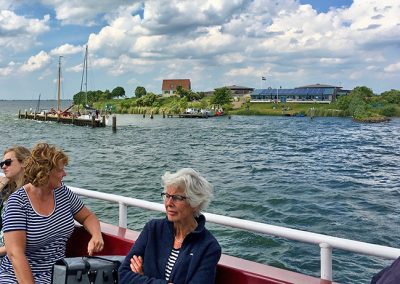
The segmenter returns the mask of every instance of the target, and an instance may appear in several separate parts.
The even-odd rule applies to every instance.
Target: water
[[[110,127],[102,128],[79,127],[54,123],[17,119],[17,111],[36,107],[36,101],[0,101],[0,125],[2,149],[14,144],[20,144],[30,147],[40,140],[62,146],[70,157],[65,180],[69,185],[143,199],[160,203],[161,176],[166,170],[174,171],[182,167],[192,167],[200,171],[215,187],[215,198],[207,211],[213,213],[220,214],[378,244],[399,247],[400,210],[398,203],[400,184],[399,158],[400,154],[400,118],[381,124],[358,124],[349,119],[341,118],[261,117],[238,116],[206,119],[164,119],[157,115],[153,120],[139,116],[117,115],[118,130],[113,134]],[[224,227],[207,224],[220,242],[225,253],[319,277],[319,247]],[[333,250],[333,275],[335,281],[343,283],[369,283],[371,276],[392,261]],[[128,226],[139,231],[148,219],[163,216],[159,213],[129,208]],[[116,205],[85,200],[103,221],[116,222],[118,209]],[[50,108],[55,102],[42,102],[42,107]],[[69,106],[69,102],[64,102],[63,107]]]

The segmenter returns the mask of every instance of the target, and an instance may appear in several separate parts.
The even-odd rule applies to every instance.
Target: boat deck
[[[227,283],[244,284],[332,284],[333,282],[278,268],[230,256],[223,254],[218,264],[216,280],[217,284]],[[139,234],[139,232],[134,231],[105,223],[101,223],[102,232],[105,244],[104,248],[100,255],[126,255]],[[83,256],[87,255],[86,249],[86,245],[90,238],[90,236],[83,227],[76,227],[75,231],[68,243],[67,250],[67,256]]]

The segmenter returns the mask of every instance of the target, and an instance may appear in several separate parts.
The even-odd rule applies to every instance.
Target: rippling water
[[[15,115],[19,109],[35,108],[36,102],[0,102],[0,126],[3,149],[15,143],[31,147],[39,140],[61,145],[71,158],[67,171],[66,183],[70,185],[153,201],[160,202],[161,176],[166,170],[174,171],[182,167],[192,167],[200,171],[215,187],[215,197],[207,212],[220,214],[378,244],[399,247],[398,240],[400,226],[398,201],[400,185],[399,165],[400,149],[400,118],[381,124],[359,124],[343,118],[314,118],[288,117],[238,116],[206,119],[164,119],[157,115],[153,120],[132,115],[117,115],[118,130],[114,134],[109,127],[97,129],[17,119]],[[319,277],[319,247],[286,240],[209,224],[209,226],[220,242],[225,253]],[[333,250],[333,275],[335,281],[343,283],[369,283],[371,276],[391,261]],[[162,216],[158,213],[129,208],[129,228],[140,230],[148,219]],[[116,222],[118,211],[117,205],[86,201],[102,220]]]

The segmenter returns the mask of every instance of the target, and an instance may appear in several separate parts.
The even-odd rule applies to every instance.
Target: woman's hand
[[[102,237],[101,235],[99,236],[93,236],[89,242],[88,245],[88,253],[91,257],[94,253],[99,252],[103,249],[104,246],[104,242]]]
[[[138,274],[143,275],[144,275],[143,270],[143,260],[141,256],[139,256],[133,255],[133,256],[130,261],[130,267],[133,273],[134,272]]]

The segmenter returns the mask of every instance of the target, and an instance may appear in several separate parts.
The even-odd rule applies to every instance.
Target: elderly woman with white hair
[[[213,195],[212,185],[196,171],[189,168],[185,168],[173,173],[166,172],[162,178],[164,190],[161,194],[163,198],[166,211],[166,218],[152,220],[147,223],[119,269],[119,274],[121,283],[203,283],[211,284],[215,282],[216,267],[221,255],[221,248],[218,242],[214,237],[205,227],[205,217],[201,213],[208,205]]]

